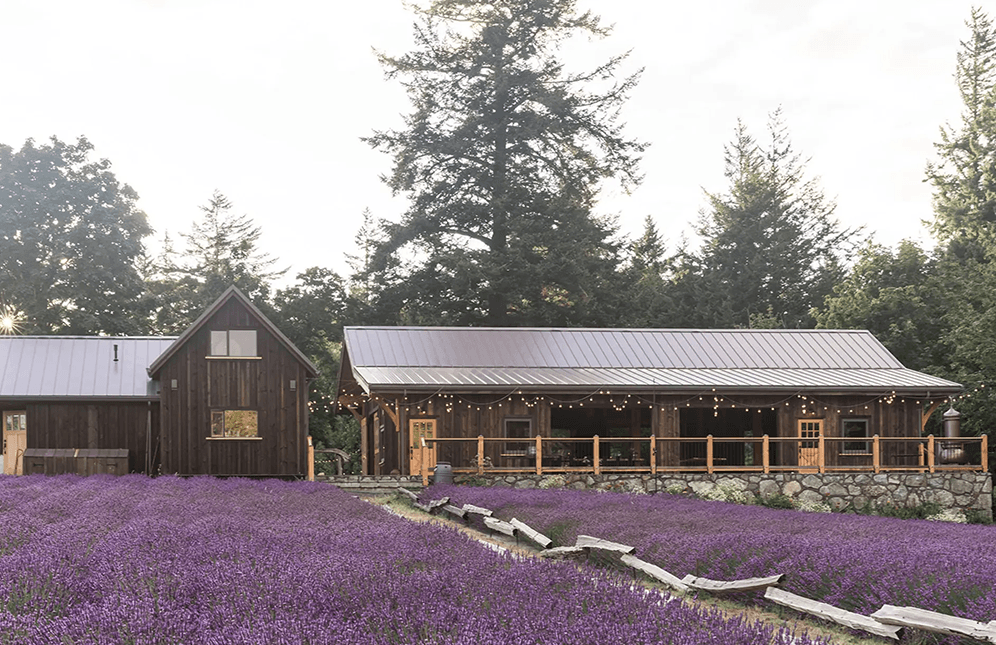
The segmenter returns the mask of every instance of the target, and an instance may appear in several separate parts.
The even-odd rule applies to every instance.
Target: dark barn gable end
[[[962,392],[962,385],[907,369],[866,330],[727,330],[374,327],[347,327],[338,388],[339,403],[360,421],[364,475],[417,475],[423,462],[449,461],[457,474],[616,472],[801,472],[921,470],[927,469],[925,422],[941,403]],[[978,462],[979,442],[965,446]]]
[[[189,475],[302,477],[307,473],[308,387],[318,370],[237,288],[231,287],[178,338],[73,337],[0,337],[0,412],[4,416],[5,472],[12,474],[36,472],[135,472]],[[126,455],[127,466],[104,467],[112,453]]]

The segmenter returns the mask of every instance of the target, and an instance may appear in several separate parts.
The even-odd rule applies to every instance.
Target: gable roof
[[[166,351],[161,354],[148,368],[148,374],[154,377],[170,358],[225,304],[231,299],[235,298],[248,309],[263,324],[264,328],[281,342],[289,352],[306,367],[311,377],[317,377],[318,369],[238,288],[237,288],[233,284],[179,336]]]
[[[345,349],[353,376],[365,391],[384,388],[435,389],[446,387],[501,389],[520,387],[555,389],[614,387],[700,391],[711,388],[742,391],[775,390],[891,391],[948,393],[961,391],[961,385],[907,369],[869,332],[860,330],[742,330],[394,327],[346,327]]]
[[[156,385],[146,372],[146,367],[173,343],[173,337],[77,337],[55,336],[0,336],[0,399],[28,400],[53,398],[70,399],[135,399],[144,400],[159,399]],[[116,346],[118,360],[114,361]]]

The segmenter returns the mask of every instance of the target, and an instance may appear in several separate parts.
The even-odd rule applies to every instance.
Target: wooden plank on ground
[[[552,544],[552,540],[548,537],[536,531],[524,523],[513,517],[509,522],[509,524],[516,528],[521,533],[531,540],[536,543],[542,548],[546,549]]]
[[[575,546],[590,549],[596,549],[624,553],[630,554],[635,551],[635,547],[600,539],[596,537],[585,535],[577,535]]]
[[[731,593],[763,589],[767,587],[780,585],[784,580],[784,574],[761,578],[753,578],[728,581],[722,581],[701,577],[697,577],[690,574],[681,579],[683,583],[694,589],[706,591],[716,594]]]
[[[884,624],[873,618],[841,609],[828,604],[808,599],[774,587],[769,587],[765,593],[765,598],[778,604],[840,624],[849,628],[863,631],[888,638],[899,640],[902,635],[903,627]]]
[[[625,554],[621,556],[621,561],[625,564],[646,574],[652,578],[681,593],[688,593],[689,587],[677,577],[663,569],[629,554]]]
[[[484,508],[465,503],[462,508],[469,513],[481,515],[487,517],[493,516],[493,512],[491,510]]]
[[[496,518],[486,516],[483,518],[486,526],[490,529],[507,535],[513,537],[517,536],[517,529],[509,523],[500,520]]]
[[[431,509],[426,505],[422,504],[416,501],[412,503],[415,507],[427,513],[431,513]]]
[[[418,501],[418,495],[412,491],[406,488],[398,486],[397,491],[409,497],[414,501]]]
[[[430,512],[436,509],[444,506],[448,504],[451,498],[448,497],[444,497],[438,500],[434,500],[430,501],[428,505]]]
[[[561,547],[556,547],[543,550],[539,554],[541,557],[555,559],[560,559],[569,557],[573,557],[585,555],[587,553],[586,549],[575,546],[563,546]]]
[[[456,507],[450,504],[442,505],[442,510],[461,519],[466,519],[468,512],[461,508]]]
[[[883,623],[908,627],[957,636],[966,636],[978,640],[987,640],[992,643],[996,643],[996,621],[984,623],[927,610],[913,607],[901,607],[889,605],[885,605],[871,616]]]

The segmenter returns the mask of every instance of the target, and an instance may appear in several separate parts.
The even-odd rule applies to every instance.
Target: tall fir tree
[[[579,324],[596,322],[606,315],[608,301],[618,293],[615,272],[619,252],[614,223],[591,216],[601,182],[614,178],[626,186],[638,183],[637,164],[644,145],[624,136],[618,113],[639,74],[617,78],[625,54],[583,73],[568,72],[556,55],[561,42],[573,36],[605,36],[609,32],[592,13],[577,13],[574,0],[435,0],[417,11],[416,50],[399,57],[379,55],[389,78],[402,80],[414,107],[401,130],[376,132],[367,142],[393,156],[394,166],[386,180],[395,193],[409,195],[412,205],[399,222],[389,226],[372,262],[373,271],[391,273],[395,284],[383,294],[396,302],[396,320],[403,322],[444,322],[454,324]]]
[[[996,123],[996,29],[988,15],[978,8],[973,8],[966,25],[970,31],[968,39],[961,42],[961,49],[957,55],[955,78],[963,106],[960,127],[945,125],[940,130],[941,139],[935,146],[939,161],[928,163],[926,176],[934,189],[934,214],[933,230],[939,242],[946,246],[946,252],[961,260],[981,260],[996,243]]]
[[[246,215],[233,214],[233,204],[220,191],[215,191],[206,205],[200,207],[201,219],[192,223],[190,231],[181,234],[185,247],[179,251],[174,249],[168,235],[162,253],[149,263],[150,273],[147,278],[148,289],[153,305],[151,326],[159,333],[176,334],[184,329],[228,288],[234,285],[267,314],[273,313],[270,301],[272,281],[283,275],[287,270],[274,270],[276,260],[258,248],[262,230]]]
[[[770,142],[764,148],[749,134],[743,123],[738,124],[734,139],[725,149],[726,175],[730,185],[725,193],[707,193],[709,205],[699,221],[698,232],[704,241],[696,262],[689,265],[698,270],[685,277],[700,287],[699,297],[711,300],[716,318],[709,327],[749,327],[752,319],[789,328],[811,327],[814,323],[809,310],[821,303],[844,273],[844,263],[856,243],[858,231],[842,228],[834,216],[834,204],[826,199],[815,180],[805,178],[805,162],[793,151],[780,111],[775,111],[769,123]]]

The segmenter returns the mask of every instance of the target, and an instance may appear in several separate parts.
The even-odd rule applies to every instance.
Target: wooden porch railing
[[[815,438],[781,437],[715,437],[711,435],[702,438],[674,437],[615,437],[565,438],[537,436],[533,438],[442,438],[424,439],[420,447],[422,468],[421,476],[424,484],[429,484],[428,451],[437,450],[437,460],[450,462],[454,473],[474,474],[499,473],[591,473],[597,475],[604,473],[729,472],[871,472],[908,471],[933,473],[939,471],[988,471],[988,436],[959,438],[911,437],[821,437]],[[968,464],[964,458],[976,444],[979,449],[979,459]]]

